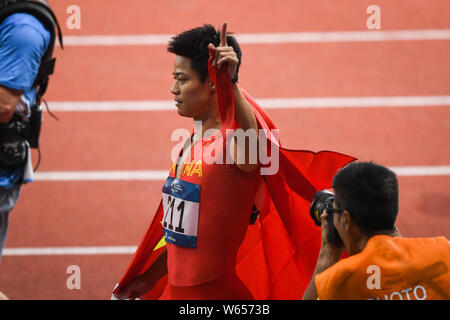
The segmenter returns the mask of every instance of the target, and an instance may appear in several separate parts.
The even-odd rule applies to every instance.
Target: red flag
[[[267,152],[279,152],[279,169],[274,175],[264,175],[264,183],[258,192],[255,202],[260,212],[256,223],[249,226],[244,240],[238,252],[236,268],[239,277],[252,293],[255,299],[301,299],[312,277],[320,247],[321,230],[313,222],[309,215],[309,207],[315,192],[331,187],[333,177],[337,170],[357,158],[330,151],[315,152],[303,150],[291,150],[281,147],[275,136],[271,135],[271,130],[277,129],[271,120],[258,104],[245,91],[241,89],[256,117],[259,129],[266,129]],[[165,248],[154,249],[163,235],[161,223],[163,215],[162,203],[159,207],[126,272],[114,290],[114,294],[123,286],[140,274],[147,270]],[[225,68],[217,69],[212,65],[214,54],[210,48],[210,59],[208,63],[209,74],[216,87],[217,98],[223,131],[229,128],[236,128],[238,125],[235,119],[233,84]],[[166,275],[157,284],[144,298],[154,299],[160,296],[167,282]]]

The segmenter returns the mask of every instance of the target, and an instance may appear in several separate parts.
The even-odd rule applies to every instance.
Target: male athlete
[[[171,89],[179,115],[192,118],[197,125],[172,169],[163,190],[164,218],[162,223],[167,249],[153,266],[125,287],[116,295],[120,298],[135,298],[149,291],[164,274],[168,272],[168,284],[163,294],[162,299],[251,299],[252,295],[238,277],[235,268],[237,252],[247,229],[254,198],[261,180],[257,163],[235,161],[231,164],[221,163],[208,164],[201,161],[204,148],[213,144],[218,152],[215,157],[226,156],[227,149],[224,137],[203,135],[209,129],[217,129],[217,133],[233,128],[224,128],[218,108],[215,86],[208,72],[209,49],[215,51],[214,67],[226,69],[233,82],[234,102],[236,113],[236,120],[243,130],[258,130],[256,119],[247,102],[238,88],[236,83],[240,61],[240,49],[234,37],[227,35],[227,25],[224,24],[220,33],[215,30],[213,26],[207,25],[184,32],[172,39],[168,49],[175,57],[173,73],[174,83]],[[248,152],[249,146],[235,145],[233,156],[236,161],[239,152]]]
[[[225,23],[219,33],[210,24],[187,31],[173,38],[168,49],[175,57],[172,91],[179,115],[194,119],[193,133],[174,163],[162,191],[162,201],[126,272],[112,293],[119,299],[142,297],[148,299],[296,299],[301,297],[312,274],[320,245],[320,232],[313,224],[307,213],[315,192],[331,186],[331,180],[337,169],[356,158],[330,151],[315,152],[284,149],[271,132],[277,128],[258,104],[236,84],[241,57],[241,51],[234,37],[227,35]],[[257,139],[238,139],[234,132],[246,132]],[[275,163],[276,170],[262,171]],[[267,134],[259,136],[255,133],[258,128]]]

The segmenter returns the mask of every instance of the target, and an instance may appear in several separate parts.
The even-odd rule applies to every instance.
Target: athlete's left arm
[[[235,139],[234,150],[234,160],[239,169],[245,171],[254,171],[259,167],[258,152],[259,143],[258,142],[258,125],[254,114],[245,98],[241,92],[237,84],[233,84],[235,108],[235,120],[240,123],[241,129],[249,135],[253,135],[254,133],[253,139]],[[237,72],[237,68],[239,61],[233,47],[227,45],[226,36],[227,38],[227,24],[224,22],[220,35],[220,43],[218,48],[210,45],[214,50],[215,48],[216,56],[214,63],[218,68],[226,67],[232,80]],[[252,143],[257,144],[252,146]],[[256,152],[256,154],[249,154]]]

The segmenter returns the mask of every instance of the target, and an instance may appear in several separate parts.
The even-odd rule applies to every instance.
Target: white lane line
[[[329,97],[307,98],[284,98],[256,99],[260,106],[266,109],[286,109],[309,108],[360,108],[411,107],[450,106],[450,95],[443,95],[441,96],[397,96],[385,97],[381,96],[365,97]],[[48,104],[51,111],[68,112],[99,112],[122,111],[176,111],[174,101],[168,100],[147,100],[145,101],[81,101],[49,102]]]
[[[169,170],[149,170],[145,171],[66,171],[44,172],[34,172],[34,179],[37,181],[107,181],[134,180],[155,181],[159,181],[167,178]]]
[[[391,167],[391,171],[392,170],[399,176],[435,176],[450,175],[450,166],[410,166],[412,167],[406,166],[400,166],[398,167]]]
[[[147,171],[70,171],[48,172],[38,172],[34,173],[35,181],[124,181],[122,180],[162,181],[167,178],[169,170],[149,170]],[[450,166],[400,166],[396,167],[389,167],[399,176],[429,176],[450,175]]]
[[[134,254],[138,246],[98,246],[96,247],[46,247],[24,248],[4,248],[3,252],[3,256],[17,256],[48,255],[87,255],[122,254]]]
[[[236,33],[235,35],[240,44],[264,44],[287,43],[312,43],[335,42],[363,42],[386,41],[412,41],[435,40],[450,40],[450,29],[426,29],[424,30],[391,30],[369,31],[353,31],[309,32],[266,33]],[[173,35],[165,34],[144,34],[142,35],[95,35],[73,36],[65,36],[63,40],[65,46],[108,46],[131,45],[167,45]]]

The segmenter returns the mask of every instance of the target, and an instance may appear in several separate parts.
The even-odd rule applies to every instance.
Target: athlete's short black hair
[[[217,47],[220,43],[220,31],[215,29],[212,25],[206,23],[205,25],[185,31],[173,37],[170,41],[168,47],[168,51],[177,55],[189,58],[191,63],[191,68],[198,73],[201,82],[204,82],[208,75],[208,66],[207,66],[209,55],[208,45],[211,43]],[[233,82],[237,82],[239,67],[241,63],[242,53],[240,48],[234,36],[227,35],[227,44],[233,47],[239,60],[235,77],[234,77]]]
[[[370,235],[382,230],[393,230],[395,221],[398,213],[398,199],[399,195],[397,178],[394,172],[383,166],[370,162],[354,162],[346,166],[337,172],[333,180],[333,188],[335,192],[335,201],[338,208],[347,210],[356,224],[365,234]]]

